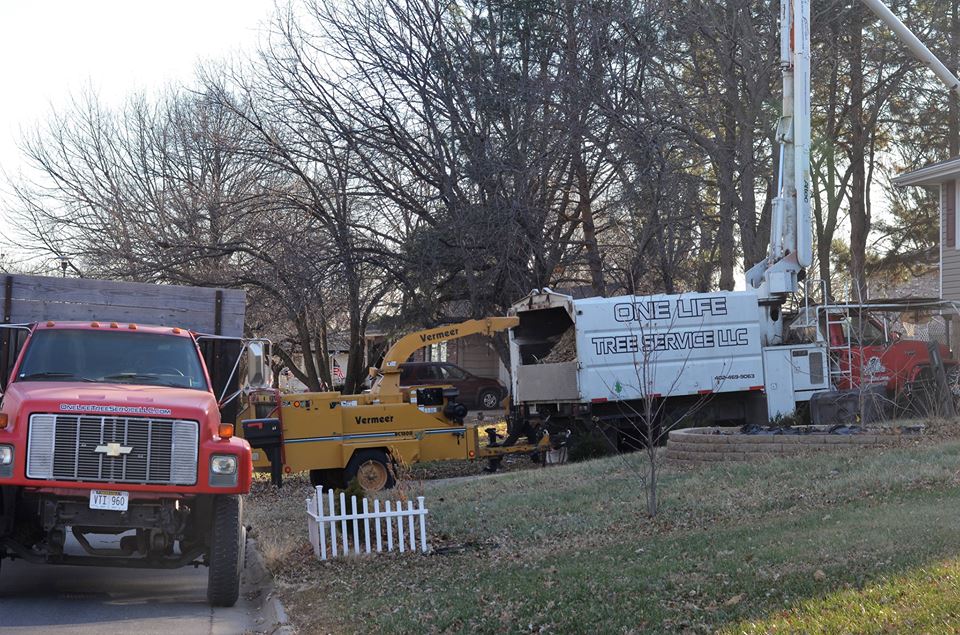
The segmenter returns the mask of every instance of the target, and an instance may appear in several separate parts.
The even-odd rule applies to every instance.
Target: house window
[[[943,204],[946,245],[947,247],[956,248],[957,244],[956,212],[957,208],[957,183],[954,179],[945,183],[943,190],[944,192],[942,206]]]
[[[446,362],[448,355],[448,349],[447,342],[441,342],[441,343],[430,345],[426,348],[425,361]]]

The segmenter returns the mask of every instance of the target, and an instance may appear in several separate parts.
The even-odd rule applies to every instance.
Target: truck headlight
[[[11,477],[13,470],[14,450],[13,446],[7,445],[0,445],[0,478]]]
[[[210,461],[209,485],[212,487],[233,487],[237,485],[238,479],[238,457],[235,455],[212,455]]]
[[[235,474],[237,470],[237,457],[234,455],[213,455],[211,461],[211,471],[216,474],[226,475]]]

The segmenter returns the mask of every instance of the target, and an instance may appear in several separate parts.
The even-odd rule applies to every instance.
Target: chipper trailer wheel
[[[235,604],[239,596],[241,571],[243,567],[245,535],[245,530],[242,524],[242,498],[234,495],[216,496],[213,505],[209,543],[207,596],[209,604],[220,607],[229,607]]]
[[[355,477],[360,487],[369,493],[394,487],[395,480],[391,471],[387,454],[381,450],[366,449],[357,451],[351,459],[346,469],[346,480],[349,484]]]

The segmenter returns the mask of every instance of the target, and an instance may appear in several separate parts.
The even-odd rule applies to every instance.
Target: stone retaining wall
[[[920,436],[915,432],[904,432],[898,428],[879,429],[861,434],[809,434],[797,435],[741,434],[730,428],[709,427],[678,430],[669,433],[665,454],[666,458],[681,462],[706,462],[747,460],[775,456],[789,456],[816,451],[841,450],[845,448],[888,446],[911,441]],[[818,427],[809,426],[812,430]]]

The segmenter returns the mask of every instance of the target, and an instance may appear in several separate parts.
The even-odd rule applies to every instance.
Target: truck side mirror
[[[270,389],[272,386],[272,374],[268,358],[268,348],[266,342],[260,341],[250,341],[247,345],[245,390],[248,391],[260,389]]]

